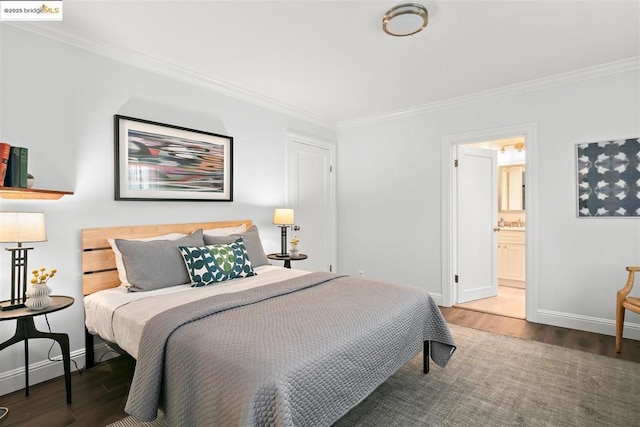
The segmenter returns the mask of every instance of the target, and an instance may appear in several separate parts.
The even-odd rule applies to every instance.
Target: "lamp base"
[[[10,301],[7,301],[0,303],[0,311],[7,311],[26,307],[24,303],[22,302],[16,302],[12,305]]]
[[[287,247],[287,225],[280,225],[281,231],[281,250],[279,255],[280,257],[284,257],[288,256]]]

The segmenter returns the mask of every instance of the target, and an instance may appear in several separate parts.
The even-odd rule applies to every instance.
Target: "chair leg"
[[[622,342],[623,330],[625,315],[625,309],[622,304],[618,304],[616,312],[616,352],[619,353],[621,352]]]

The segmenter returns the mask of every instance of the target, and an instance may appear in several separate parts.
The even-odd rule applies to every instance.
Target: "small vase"
[[[291,258],[297,258],[299,255],[299,250],[297,245],[292,244],[289,251],[289,254]]]
[[[26,295],[27,297],[25,304],[30,309],[35,311],[44,309],[51,304],[52,300],[49,295],[52,291],[50,287],[45,284],[37,284],[31,286],[27,291]]]

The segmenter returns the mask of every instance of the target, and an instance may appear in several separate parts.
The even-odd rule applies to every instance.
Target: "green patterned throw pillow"
[[[253,269],[246,250],[244,244],[243,238],[241,237],[231,243],[203,246],[180,246],[179,249],[183,258],[192,282],[192,287],[199,287],[236,278],[252,276],[256,274]]]

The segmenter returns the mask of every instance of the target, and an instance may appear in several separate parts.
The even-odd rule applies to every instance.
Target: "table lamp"
[[[28,282],[27,277],[28,270],[27,265],[28,252],[33,247],[22,247],[23,243],[40,242],[47,241],[45,225],[44,214],[35,212],[0,212],[0,243],[17,243],[17,247],[6,248],[6,250],[11,252],[12,258],[11,291],[11,298],[8,305],[0,305],[0,310],[9,310],[24,307]]]
[[[295,219],[294,210],[292,209],[277,208],[274,212],[273,220],[273,224],[281,227],[281,252],[277,255],[285,257],[288,256],[287,247],[287,230],[288,226],[294,225]]]

